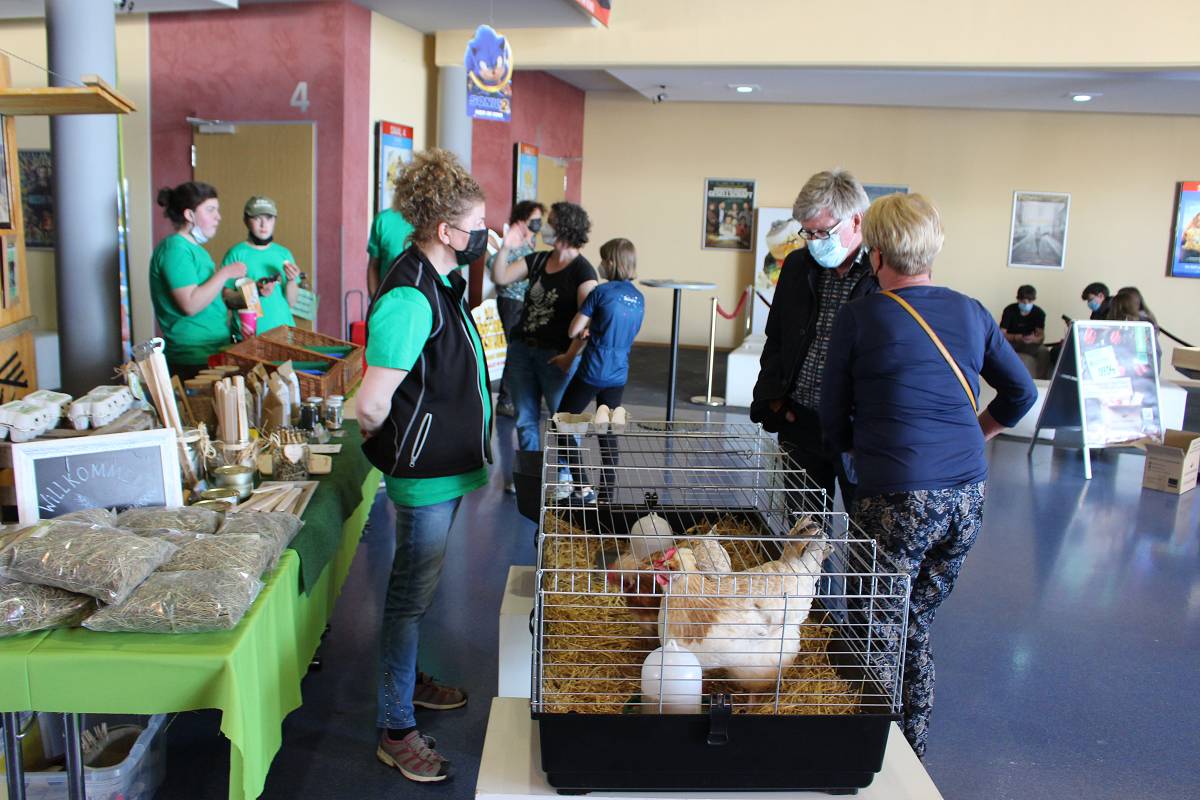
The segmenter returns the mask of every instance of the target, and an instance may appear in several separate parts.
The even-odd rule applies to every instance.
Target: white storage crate
[[[165,731],[167,715],[158,715],[139,718],[146,727],[139,736],[126,759],[118,765],[107,768],[84,768],[87,800],[152,800],[165,775]],[[64,800],[68,799],[67,774],[63,771],[53,772],[25,772],[26,800]]]

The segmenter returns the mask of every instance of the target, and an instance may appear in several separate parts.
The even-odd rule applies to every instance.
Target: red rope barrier
[[[731,320],[737,317],[741,312],[749,292],[749,286],[740,296],[737,306],[733,312],[726,312],[718,301],[717,308],[718,314],[727,320]]]

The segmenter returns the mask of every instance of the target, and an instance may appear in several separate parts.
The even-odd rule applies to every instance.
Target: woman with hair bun
[[[367,369],[357,396],[357,413],[366,441],[362,448],[371,462],[384,473],[387,492],[396,509],[396,549],[385,603],[380,647],[377,758],[415,782],[442,782],[450,775],[450,763],[433,749],[433,741],[417,732],[413,707],[440,710],[462,707],[467,701],[466,693],[417,672],[418,626],[434,596],[451,527],[463,496],[487,483],[492,414],[489,380],[482,342],[465,301],[466,282],[458,271],[487,252],[484,193],[451,152],[432,148],[415,156],[398,177],[395,208],[414,226],[410,245],[394,262],[375,293],[367,320]]]
[[[150,261],[150,292],[157,320],[165,342],[165,354],[170,371],[184,379],[193,377],[207,365],[208,358],[228,345],[231,339],[227,308],[222,299],[222,289],[227,281],[245,277],[246,266],[237,261],[218,268],[202,245],[215,235],[221,219],[216,189],[209,184],[189,181],[173,188],[165,187],[158,192],[157,202],[177,230],[156,245]]]

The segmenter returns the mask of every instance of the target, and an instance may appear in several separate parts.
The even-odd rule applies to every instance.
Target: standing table
[[[642,285],[652,288],[669,288],[673,290],[672,332],[671,337],[668,390],[665,421],[673,421],[675,407],[676,387],[676,374],[679,339],[679,327],[682,290],[716,290],[716,283],[678,279],[645,279],[640,281]]]
[[[341,455],[334,456],[334,473],[323,478],[303,516],[305,524],[274,570],[264,577],[265,586],[249,612],[234,630],[199,634],[99,633],[80,628],[33,633],[0,640],[0,713],[29,710],[74,715],[81,713],[151,714],[213,708],[222,710],[221,732],[231,741],[229,800],[257,798],[263,790],[272,759],[282,744],[282,720],[302,703],[300,683],[317,648],[354,557],[380,481],[380,473],[364,460],[357,423],[347,422]],[[6,724],[16,716],[5,714]]]

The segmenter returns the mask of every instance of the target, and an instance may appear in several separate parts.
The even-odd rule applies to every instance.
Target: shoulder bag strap
[[[973,411],[978,415],[978,407],[975,395],[960,368],[948,350],[934,331],[917,311],[906,301],[898,295],[891,291],[882,291],[881,294],[891,298],[913,317],[933,342],[951,369],[966,393]]]

